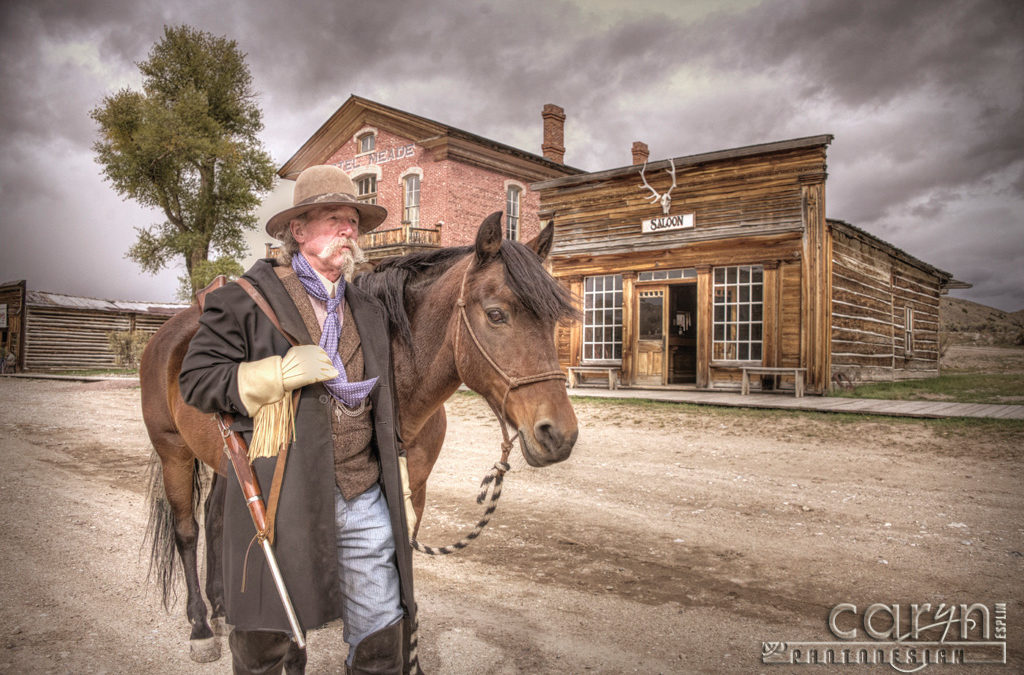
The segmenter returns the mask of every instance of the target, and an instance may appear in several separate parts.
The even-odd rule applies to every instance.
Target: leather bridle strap
[[[519,435],[518,429],[511,439],[507,430],[506,409],[508,397],[512,390],[527,385],[539,382],[558,379],[565,380],[567,376],[560,370],[554,370],[523,377],[510,376],[496,362],[481,343],[471,325],[466,308],[465,289],[469,272],[472,267],[472,260],[462,278],[459,294],[456,304],[462,320],[457,324],[455,340],[455,365],[461,379],[465,382],[458,365],[458,354],[461,349],[461,328],[463,324],[477,349],[506,385],[499,412],[489,400],[488,403],[500,423],[503,438],[500,464],[495,467],[502,473],[508,470],[508,459],[513,443]]]

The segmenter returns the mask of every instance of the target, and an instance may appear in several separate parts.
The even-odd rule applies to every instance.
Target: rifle
[[[250,465],[245,441],[240,434],[230,429],[233,418],[230,414],[222,413],[215,415],[224,441],[224,449],[233,466],[257,532],[256,536],[263,550],[273,579],[295,639],[296,645],[301,649],[305,648],[303,633],[275,557],[271,543],[268,537],[268,522],[266,510],[257,478]]]

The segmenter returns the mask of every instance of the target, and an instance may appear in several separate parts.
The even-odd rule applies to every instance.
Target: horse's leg
[[[417,518],[417,523],[414,533],[415,537],[422,522],[426,496],[426,481],[440,454],[446,431],[446,416],[443,406],[429,418],[413,439],[405,444],[413,503]]]
[[[226,636],[231,629],[226,625],[222,559],[223,525],[223,509],[225,478],[214,472],[211,486],[205,505],[205,521],[207,562],[206,579],[206,593],[211,609],[211,622],[214,633],[219,636]]]
[[[182,562],[187,591],[186,614],[191,625],[190,640],[190,654],[192,659],[198,662],[207,662],[220,658],[220,646],[207,621],[207,607],[202,597],[197,565],[199,528],[195,517],[193,501],[197,496],[198,480],[196,461],[189,452],[187,458],[181,457],[163,464],[165,492],[173,514],[175,545]]]

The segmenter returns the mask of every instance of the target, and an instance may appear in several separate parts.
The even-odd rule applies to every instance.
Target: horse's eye
[[[491,309],[487,311],[487,315],[490,321],[496,324],[505,323],[505,313],[498,309]]]

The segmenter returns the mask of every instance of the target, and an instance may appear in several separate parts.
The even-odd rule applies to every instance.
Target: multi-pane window
[[[713,360],[736,361],[758,361],[762,360],[763,332],[763,268],[758,266],[715,267],[713,281]]]
[[[418,226],[420,219],[420,176],[417,174],[410,174],[403,179],[404,189],[404,205],[403,222],[413,226]]]
[[[518,240],[520,211],[521,188],[514,186],[510,186],[507,191],[506,210],[506,238],[513,241]]]
[[[372,152],[375,148],[375,134],[371,132],[362,135],[357,138],[359,148],[357,152],[361,153]]]
[[[910,357],[913,353],[913,342],[914,338],[913,334],[914,330],[914,312],[912,306],[905,306],[904,336],[905,355]]]
[[[584,284],[583,361],[617,361],[622,359],[622,275],[605,275],[586,277]]]
[[[372,204],[377,204],[377,179],[375,175],[370,174],[364,176],[358,177],[355,181],[357,189],[357,194],[359,201]]]
[[[639,282],[697,278],[697,273],[695,267],[682,269],[662,270],[642,272],[638,273],[638,280]]]

